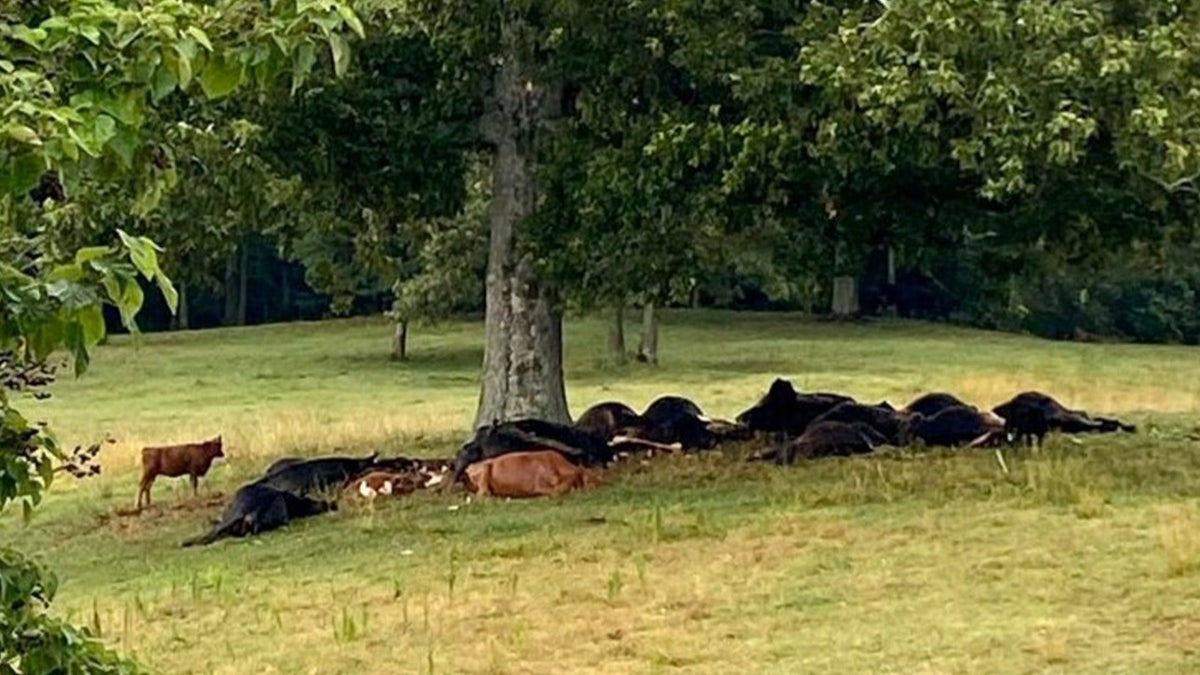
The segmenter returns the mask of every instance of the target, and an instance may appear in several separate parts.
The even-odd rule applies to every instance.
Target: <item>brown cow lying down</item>
[[[177,477],[189,475],[194,497],[197,493],[198,479],[206,474],[216,458],[224,457],[222,436],[201,442],[169,446],[147,447],[142,450],[143,473],[141,478],[137,502],[137,508],[141,509],[144,504],[149,507],[151,500],[151,488],[157,476]]]
[[[556,451],[548,450],[535,450],[511,453],[474,463],[467,467],[466,472],[469,480],[478,494],[500,497],[525,498],[560,495],[574,489],[583,489],[593,482],[591,475],[584,469],[573,464]]]

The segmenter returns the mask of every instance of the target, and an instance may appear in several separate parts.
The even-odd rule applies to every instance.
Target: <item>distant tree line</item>
[[[1062,338],[1194,342],[1200,340],[1200,268],[1196,247],[1198,151],[1194,101],[1185,85],[1195,73],[1191,8],[1134,2],[1005,3],[960,1],[937,3],[835,3],[801,10],[774,3],[691,5],[653,11],[581,8],[533,18],[532,32],[574,26],[539,70],[553,75],[552,132],[537,143],[540,208],[525,224],[519,247],[556,289],[552,304],[634,319],[629,310],[673,305],[909,316]],[[145,329],[196,328],[387,312],[406,336],[409,323],[484,311],[494,156],[486,133],[497,82],[453,48],[453,26],[473,20],[471,12],[434,2],[420,10],[447,22],[446,33],[408,21],[405,10],[385,2],[365,5],[369,24],[390,25],[357,45],[340,78],[319,68],[298,97],[242,95],[200,104],[169,93],[149,119],[170,175],[153,187],[74,176],[56,213],[62,247],[103,239],[114,224],[153,237],[166,248],[164,263],[181,289],[181,313],[174,317],[152,302],[140,319]],[[607,26],[603,36],[584,30],[580,20]],[[331,61],[333,52],[316,52],[312,61]],[[622,331],[612,346],[624,354]]]

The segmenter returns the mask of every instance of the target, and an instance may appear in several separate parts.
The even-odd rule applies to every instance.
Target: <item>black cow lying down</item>
[[[696,403],[680,396],[662,396],[651,403],[643,413],[641,425],[637,428],[621,430],[624,435],[661,444],[678,444],[685,450],[706,450],[728,441],[749,440],[754,432],[741,423],[707,417]]]
[[[631,407],[619,402],[611,401],[593,405],[581,414],[574,424],[577,429],[587,432],[611,441],[620,430],[640,426],[644,420]]]
[[[907,413],[918,413],[927,418],[932,417],[945,409],[958,407],[969,408],[974,407],[955,396],[944,392],[926,393],[911,402],[900,412]]]
[[[500,423],[496,422],[478,429],[474,437],[462,446],[455,459],[451,483],[464,481],[466,467],[482,460],[516,452],[551,449],[560,453],[569,461],[579,466],[602,466],[615,460],[614,452],[606,440],[601,437],[573,427],[535,419],[524,419]]]
[[[836,406],[813,421],[810,427],[825,422],[859,423],[867,425],[884,438],[890,445],[900,445],[900,429],[907,416],[896,411],[886,402],[875,405],[871,405],[849,402],[845,402]]]
[[[995,407],[993,412],[1005,420],[1005,430],[1010,440],[1023,440],[1028,444],[1035,442],[1040,446],[1049,431],[1058,431],[1069,434],[1086,433],[1114,433],[1120,431],[1136,434],[1136,426],[1112,418],[1092,417],[1085,411],[1068,409],[1055,399],[1041,392],[1031,391],[1022,393],[1007,402]]]
[[[795,436],[802,434],[813,421],[841,403],[853,402],[853,398],[831,393],[819,393],[801,394],[797,392],[791,382],[780,377],[773,381],[765,395],[752,407],[739,414],[735,420],[754,432]]]
[[[901,426],[900,437],[904,445],[918,441],[927,447],[955,447],[967,445],[974,447],[997,442],[1001,439],[1005,422],[992,413],[982,412],[973,407],[965,406],[953,406],[944,409],[928,418],[920,413],[912,413]]]
[[[870,426],[861,422],[847,423],[835,421],[814,422],[800,437],[779,447],[750,457],[748,461],[760,461],[773,460],[778,464],[792,464],[797,459],[813,459],[821,457],[847,456],[872,453],[877,447],[887,444],[887,440]]]
[[[392,460],[379,460],[377,452],[362,458],[328,457],[297,461],[293,458],[285,458],[274,463],[263,476],[251,485],[259,485],[301,496],[338,489],[349,480],[372,469],[390,469]],[[404,464],[412,460],[400,459]]]
[[[182,547],[210,544],[224,537],[245,537],[280,528],[295,520],[320,514],[337,508],[335,502],[310,499],[256,483],[252,483],[241,488],[235,493],[217,525],[207,534],[184,541]]]

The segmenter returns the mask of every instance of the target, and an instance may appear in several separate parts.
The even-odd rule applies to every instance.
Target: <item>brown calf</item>
[[[141,479],[136,508],[143,508],[143,502],[148,507],[151,502],[151,488],[157,476],[177,477],[189,475],[194,497],[197,491],[199,477],[206,475],[215,458],[224,457],[222,437],[218,437],[198,443],[143,448],[142,453],[143,473]]]
[[[522,498],[560,495],[574,489],[584,489],[594,482],[590,474],[582,468],[571,463],[558,452],[550,450],[536,450],[507,454],[477,462],[467,467],[466,473],[477,494],[501,497]]]

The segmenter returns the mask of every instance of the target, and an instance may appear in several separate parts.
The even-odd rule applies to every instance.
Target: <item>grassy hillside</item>
[[[603,365],[603,324],[573,320],[567,327],[568,398],[575,413],[600,400],[619,399],[639,407],[665,392],[692,396],[712,415],[732,416],[751,403],[777,374],[793,378],[798,386],[902,403],[921,391],[942,389],[989,406],[1025,388],[1042,388],[1074,406],[1130,417],[1146,430],[1135,437],[1054,438],[1042,452],[1008,452],[1005,467],[989,452],[907,454],[814,462],[789,469],[743,464],[738,449],[699,458],[673,458],[618,470],[596,491],[558,501],[462,503],[461,497],[425,494],[368,509],[356,506],[253,540],[180,551],[178,541],[207,527],[219,500],[274,458],[287,453],[376,449],[413,455],[450,455],[466,435],[478,391],[482,330],[477,324],[453,324],[414,334],[410,364],[387,361],[388,327],[380,322],[352,321],[147,336],[136,346],[123,338],[100,350],[88,377],[57,384],[53,400],[33,407],[73,443],[112,433],[119,442],[105,450],[105,476],[85,483],[62,482],[28,528],[9,515],[0,520],[0,535],[42,552],[64,579],[58,607],[163,673],[400,673],[1195,672],[1200,641],[1200,450],[1190,438],[1200,402],[1200,360],[1191,348],[1057,344],[1017,337],[909,323],[820,324],[792,316],[685,312],[664,317],[661,367]],[[138,518],[115,515],[134,502],[140,445],[197,439],[224,433],[229,461],[215,468],[196,502],[182,486],[161,480],[154,497],[167,508]]]

